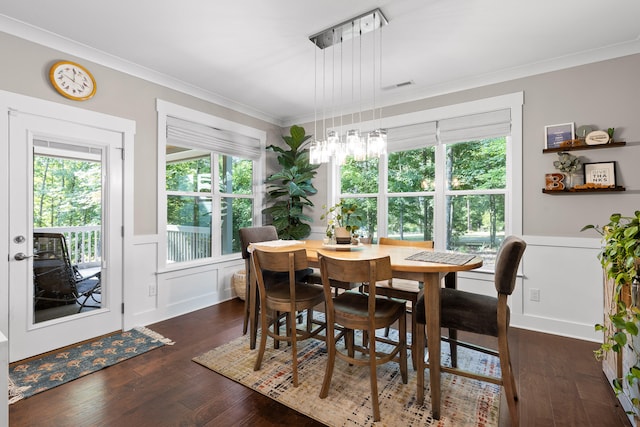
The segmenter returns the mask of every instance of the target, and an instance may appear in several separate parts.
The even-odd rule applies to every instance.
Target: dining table
[[[477,269],[483,265],[482,257],[472,256],[465,263],[456,263],[436,262],[407,259],[423,252],[442,252],[450,255],[452,252],[417,247],[373,244],[343,245],[335,245],[327,244],[320,240],[305,240],[297,241],[260,242],[251,245],[264,250],[291,250],[305,248],[308,261],[310,267],[319,268],[319,256],[323,254],[336,258],[348,260],[361,260],[372,259],[389,256],[390,258],[393,277],[424,282],[424,299],[426,307],[426,316],[427,346],[429,358],[429,363],[432,416],[436,419],[440,419],[440,357],[441,353],[440,310],[440,290],[443,277],[449,273]],[[255,337],[257,325],[256,306],[256,287],[254,282],[250,287],[250,329],[250,334]]]

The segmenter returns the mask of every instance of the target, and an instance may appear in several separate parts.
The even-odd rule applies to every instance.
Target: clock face
[[[86,100],[90,98],[95,94],[96,88],[95,80],[89,71],[80,65],[69,61],[60,61],[52,66],[50,70],[50,79],[53,86],[59,93],[68,98],[75,100]]]

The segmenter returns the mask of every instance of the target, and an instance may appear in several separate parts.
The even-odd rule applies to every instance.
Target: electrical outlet
[[[540,289],[537,289],[534,288],[530,289],[530,300],[535,302],[539,302],[540,300]]]
[[[149,296],[156,296],[157,294],[157,287],[155,283],[151,283],[153,284],[150,284],[148,290]]]

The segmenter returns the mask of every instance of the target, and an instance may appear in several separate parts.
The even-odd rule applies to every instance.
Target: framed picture
[[[589,163],[584,163],[585,183],[588,184],[595,184],[599,187],[615,187],[616,183],[615,166],[616,161],[609,161],[611,162]]]
[[[545,148],[549,149],[562,147],[563,142],[575,139],[575,132],[574,123],[564,123],[566,124],[549,125],[545,127]]]

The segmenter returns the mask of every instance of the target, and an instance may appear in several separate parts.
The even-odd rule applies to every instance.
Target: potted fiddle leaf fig
[[[612,214],[609,219],[609,223],[601,227],[596,225],[586,225],[581,231],[592,229],[598,232],[602,236],[603,248],[599,255],[600,261],[608,280],[613,281],[612,294],[607,297],[612,302],[608,316],[612,327],[607,327],[601,324],[596,324],[596,330],[604,331],[604,339],[602,344],[595,354],[598,359],[602,359],[610,351],[621,354],[631,347],[634,360],[627,360],[629,367],[623,378],[615,378],[612,382],[616,394],[625,393],[633,406],[633,411],[636,418],[640,413],[640,403],[638,386],[640,382],[640,350],[629,345],[638,337],[640,321],[640,309],[638,305],[638,278],[640,259],[640,211],[636,211],[632,217],[625,217],[618,213]]]
[[[310,235],[311,229],[309,222],[313,221],[311,217],[305,214],[305,208],[314,206],[309,197],[318,192],[311,182],[317,173],[318,165],[313,165],[309,163],[308,141],[312,135],[306,135],[303,127],[294,125],[290,129],[290,136],[282,136],[288,150],[273,144],[265,148],[278,153],[277,160],[282,169],[266,178],[267,188],[267,199],[271,206],[263,209],[262,213],[270,215],[272,220],[272,224],[276,227],[279,238],[287,240],[293,240],[302,239]]]

